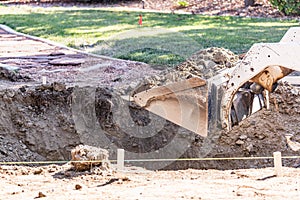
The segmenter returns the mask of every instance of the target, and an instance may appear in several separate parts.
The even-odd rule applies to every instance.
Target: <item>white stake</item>
[[[124,170],[124,149],[117,149],[117,170]]]
[[[275,152],[273,153],[274,161],[274,165],[275,175],[278,177],[282,177],[282,163],[281,152]]]
[[[47,81],[47,77],[46,76],[42,76],[42,84],[45,85],[46,85]]]
[[[269,110],[270,108],[270,100],[269,91],[267,90],[265,90],[266,106],[266,109]]]

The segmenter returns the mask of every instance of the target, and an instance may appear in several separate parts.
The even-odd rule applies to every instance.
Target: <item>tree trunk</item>
[[[245,7],[252,6],[254,5],[255,1],[256,0],[244,0],[245,6]]]

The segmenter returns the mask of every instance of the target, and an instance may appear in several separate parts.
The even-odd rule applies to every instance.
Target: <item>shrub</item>
[[[298,0],[270,0],[270,3],[275,7],[281,12],[285,15],[300,15],[300,1]]]
[[[177,3],[178,7],[183,8],[185,8],[189,6],[189,3],[185,1],[178,1]]]

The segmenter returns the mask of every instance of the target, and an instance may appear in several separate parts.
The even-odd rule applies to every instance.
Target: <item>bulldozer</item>
[[[294,71],[300,71],[300,27],[291,27],[278,43],[260,43],[254,44],[239,63],[233,67],[222,69],[213,77],[206,79],[194,76],[182,81],[156,87],[134,94],[133,97],[134,102],[139,106],[176,124],[204,137],[217,130],[223,129],[230,130],[244,119],[266,107],[269,108],[269,94],[275,90],[279,80],[288,75]]]

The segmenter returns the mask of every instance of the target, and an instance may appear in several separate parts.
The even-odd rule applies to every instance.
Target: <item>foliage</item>
[[[275,7],[281,12],[286,15],[300,15],[300,1],[298,0],[270,0],[270,3]]]
[[[177,4],[180,8],[185,8],[189,6],[189,3],[186,1],[178,1]]]

